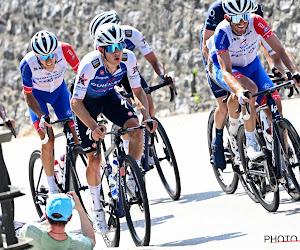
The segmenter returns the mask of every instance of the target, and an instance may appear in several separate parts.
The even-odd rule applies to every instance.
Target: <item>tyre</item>
[[[151,224],[149,207],[147,195],[141,172],[134,158],[130,155],[125,155],[123,159],[122,165],[120,169],[121,177],[121,192],[122,202],[123,206],[128,227],[133,240],[136,246],[148,246],[150,241],[150,232]],[[130,173],[133,175],[136,186],[136,190],[134,194],[130,192],[127,182],[127,177]]]
[[[153,135],[154,137],[154,146],[148,149],[151,156],[153,156],[155,164],[157,170],[161,180],[166,190],[169,195],[173,200],[177,200],[180,198],[181,190],[181,184],[179,172],[176,159],[172,147],[165,130],[160,122],[156,118],[152,118],[158,122],[158,126],[157,129]]]
[[[39,218],[40,216],[41,218],[45,211],[46,204],[46,200],[48,197],[49,188],[48,187],[47,177],[44,171],[42,164],[41,157],[41,153],[39,150],[35,150],[31,155],[30,157],[29,166],[29,179],[31,192],[34,204],[37,211]]]
[[[86,178],[87,157],[83,150],[80,146],[77,146],[73,148],[72,153],[74,161],[75,167],[71,167],[70,172],[71,175],[70,190],[74,190],[79,198],[80,201],[88,217],[91,222],[93,221],[93,203]],[[70,164],[73,164],[70,158],[66,155],[67,159]]]
[[[251,162],[247,156],[246,151],[246,138],[244,135],[244,125],[239,130],[238,141],[238,145],[242,164],[245,175],[245,183],[249,183],[249,186],[247,185],[249,192],[247,192],[250,198],[254,194],[262,206],[267,210],[271,212],[277,211],[279,204],[279,191],[278,186],[276,182],[276,178],[275,174],[273,170],[273,166],[267,161],[267,158],[265,158],[256,162]],[[257,137],[260,145],[259,137]],[[267,178],[268,175],[271,178]]]
[[[249,181],[246,177],[245,173],[247,172],[247,168],[245,166],[244,168],[243,162],[245,162],[247,161],[246,157],[245,144],[245,138],[244,125],[241,125],[238,131],[237,138],[238,145],[240,157],[241,158],[242,166],[243,170],[241,175],[239,177],[240,182],[244,189],[246,193],[254,202],[258,203],[259,201],[256,197],[252,190],[251,185],[250,187]]]
[[[117,210],[116,210],[118,206],[118,200],[114,200],[111,196],[110,191],[108,180],[106,174],[103,172],[101,176],[102,180],[101,181],[101,187],[100,199],[102,203],[103,207],[104,210],[106,214],[105,217],[108,227],[109,231],[107,234],[103,235],[102,236],[105,243],[107,247],[117,247],[119,246],[120,238],[120,224]]]
[[[283,118],[277,121],[277,125],[279,129],[280,137],[282,138],[286,138],[285,145],[288,145],[286,152],[287,152],[287,157],[282,157],[285,164],[286,168],[282,167],[284,177],[287,183],[283,185],[285,189],[294,200],[300,200],[300,175],[299,166],[300,158],[300,139],[298,134],[292,124],[286,119]],[[292,181],[294,185],[294,189],[289,189],[288,181]]]
[[[236,191],[238,184],[238,175],[233,170],[234,162],[232,158],[231,148],[230,146],[229,135],[226,129],[224,129],[223,137],[225,157],[226,161],[226,167],[223,171],[215,166],[213,163],[212,156],[212,141],[215,137],[215,129],[214,118],[215,108],[211,112],[209,116],[208,122],[207,133],[208,145],[210,157],[210,161],[216,178],[220,186],[224,192],[228,194],[232,194]]]

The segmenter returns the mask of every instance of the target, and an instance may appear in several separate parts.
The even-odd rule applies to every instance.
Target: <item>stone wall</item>
[[[10,116],[15,118],[19,127],[30,123],[29,118],[25,118],[26,106],[23,99],[22,86],[19,70],[19,62],[30,49],[30,40],[34,33],[42,29],[49,30],[56,34],[59,40],[70,43],[80,59],[87,53],[92,50],[92,42],[88,33],[88,26],[91,19],[98,13],[112,9],[116,10],[121,17],[122,23],[132,25],[142,32],[160,60],[164,63],[168,72],[175,76],[178,90],[178,95],[174,103],[169,102],[169,94],[167,89],[157,91],[154,95],[157,110],[163,115],[187,113],[195,109],[205,110],[215,103],[205,78],[199,46],[200,39],[199,34],[207,14],[207,9],[213,1],[205,0],[117,0],[35,0],[10,0],[0,2],[0,100],[4,102]],[[271,0],[267,2],[261,2],[264,10],[265,18],[282,42],[292,53],[298,62],[300,44],[297,43],[300,36],[300,16],[299,12],[300,0]],[[136,52],[140,69],[147,82],[152,85],[158,82],[158,78],[147,61],[142,57],[140,53]],[[198,97],[191,97],[191,84],[194,80]],[[67,73],[67,80],[71,78],[74,74],[70,68]],[[192,72],[194,68],[194,76]]]

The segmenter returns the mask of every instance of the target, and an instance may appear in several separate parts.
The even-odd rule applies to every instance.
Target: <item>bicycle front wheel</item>
[[[134,242],[138,246],[148,246],[150,241],[150,232],[151,224],[149,207],[147,195],[145,187],[140,168],[138,166],[134,158],[130,155],[125,155],[122,161],[122,165],[120,169],[121,181],[121,192],[122,202],[126,218],[127,224]],[[135,182],[135,192],[131,193],[128,187],[127,178],[130,173],[135,179],[131,180]]]
[[[255,162],[251,162],[247,156],[246,149],[246,139],[244,131],[244,125],[239,129],[238,142],[240,155],[245,175],[245,183],[249,183],[250,188],[245,189],[250,198],[253,200],[252,196],[254,195],[265,209],[271,212],[277,211],[279,204],[279,189],[276,180],[275,174],[273,170],[273,166],[265,159],[259,160]],[[257,138],[260,145],[261,145],[259,138]]]
[[[285,139],[285,143],[287,155],[287,157],[282,156],[284,161],[285,166],[286,167],[282,166],[283,172],[286,182],[283,186],[291,197],[295,200],[300,200],[300,172],[299,168],[300,162],[300,140],[299,136],[297,132],[291,123],[287,119],[283,118],[279,120],[278,119],[277,123],[280,133],[280,137]],[[288,184],[291,180],[295,187],[291,189]],[[286,172],[287,169],[287,174]]]
[[[72,151],[73,158],[74,162],[74,167],[72,161],[67,156],[67,160],[69,160],[72,166],[70,170],[71,176],[70,189],[74,188],[74,190],[79,198],[80,201],[88,217],[91,222],[93,221],[93,202],[91,196],[86,178],[87,157],[83,150],[80,146],[75,146]]]
[[[212,165],[215,176],[220,186],[224,192],[228,194],[232,194],[236,191],[238,184],[238,175],[233,171],[233,167],[234,163],[232,158],[229,139],[229,135],[227,132],[226,128],[224,126],[224,132],[223,136],[224,146],[223,144],[226,163],[226,169],[222,171],[222,170],[218,168],[213,164],[212,155],[212,140],[216,137],[215,130],[214,117],[215,109],[213,109],[210,114],[209,117],[208,122],[207,133],[208,145],[210,157],[210,162]]]
[[[39,150],[35,150],[31,155],[30,157],[29,166],[29,179],[31,192],[34,204],[39,217],[42,217],[45,211],[46,204],[46,200],[48,197],[49,190],[48,186],[47,177],[44,171],[42,164],[41,157],[41,153]]]
[[[154,118],[158,123],[157,131],[154,134],[154,146],[150,148],[150,156],[152,155],[154,159],[155,165],[161,180],[166,190],[170,197],[174,200],[178,200],[180,196],[181,192],[181,185],[179,172],[176,159],[170,142],[165,130],[160,122],[155,118]]]

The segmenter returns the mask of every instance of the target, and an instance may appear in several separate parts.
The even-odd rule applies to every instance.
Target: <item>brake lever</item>
[[[15,130],[12,125],[11,121],[9,119],[5,121],[7,125],[10,129],[14,137],[16,138],[16,134]]]

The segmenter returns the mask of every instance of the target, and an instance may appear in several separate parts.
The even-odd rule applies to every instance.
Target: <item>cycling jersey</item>
[[[114,89],[114,86],[119,83],[122,78],[126,73],[132,89],[140,88],[141,84],[140,75],[137,66],[137,61],[135,55],[130,51],[124,48],[121,62],[116,71],[112,75],[107,71],[100,53],[99,51],[93,51],[87,54],[82,60],[79,66],[75,81],[75,85],[73,94],[73,98],[77,99],[81,99],[98,98],[104,96]]]
[[[239,36],[234,33],[228,21],[224,20],[219,24],[216,30],[214,35],[207,41],[207,45],[210,51],[210,55],[212,59],[213,63],[218,64],[217,54],[229,51],[230,55],[231,61],[232,66],[240,66],[244,67],[248,65],[253,62],[257,55],[258,45],[259,40],[261,36],[265,40],[274,35],[273,31],[271,30],[269,26],[263,18],[259,15],[251,14],[248,26],[244,34]]]
[[[54,92],[63,82],[65,71],[66,71],[67,63],[69,63],[74,70],[77,71],[79,61],[73,49],[70,45],[66,43],[58,42],[58,47],[56,51],[56,55],[54,71],[50,72],[43,68],[33,51],[27,53],[23,59],[20,64],[20,68],[23,86],[24,92],[27,93],[31,93],[33,89],[48,92]]]
[[[20,68],[24,92],[29,94],[31,92],[39,104],[42,111],[47,115],[49,114],[47,103],[51,104],[58,119],[71,118],[72,116],[72,111],[70,106],[69,95],[66,84],[64,80],[64,76],[68,62],[74,70],[77,71],[79,61],[73,49],[68,43],[58,42],[58,46],[56,53],[55,66],[53,71],[51,72],[43,68],[33,51],[27,53],[20,63]],[[30,116],[36,130],[39,131],[39,117],[28,107]],[[72,123],[71,127],[75,125]]]

